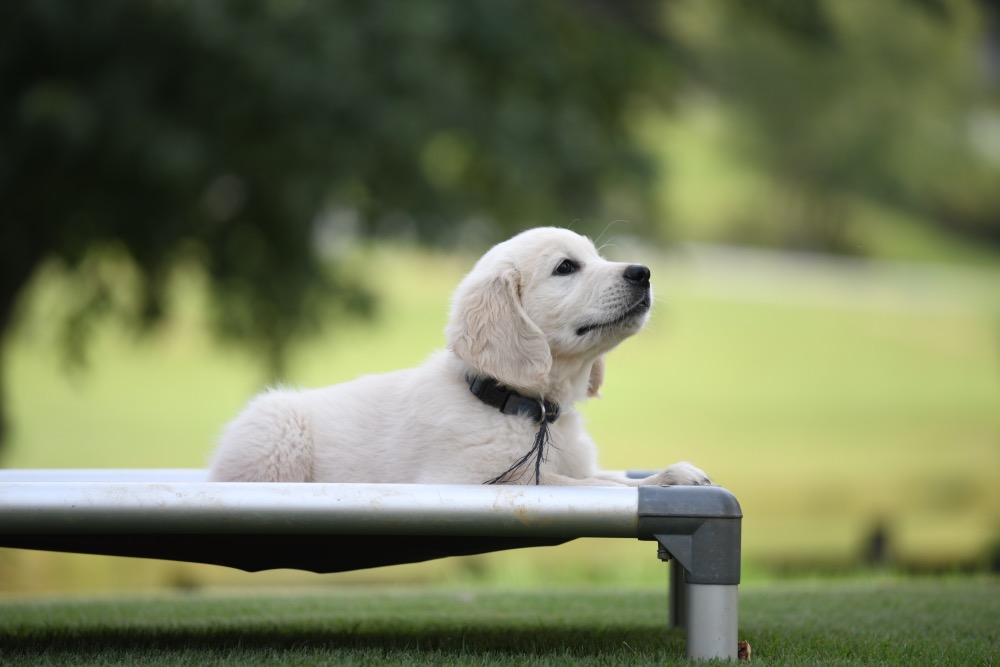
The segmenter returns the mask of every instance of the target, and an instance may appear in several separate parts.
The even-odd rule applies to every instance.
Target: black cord
[[[535,485],[540,485],[540,466],[545,457],[545,447],[549,442],[550,438],[548,430],[549,421],[545,417],[544,408],[539,429],[536,434],[532,448],[503,473],[484,483],[488,485],[503,484],[511,482],[516,472],[529,461],[531,457],[535,455]]]

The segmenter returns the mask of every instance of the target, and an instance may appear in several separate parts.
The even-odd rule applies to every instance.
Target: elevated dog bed
[[[206,483],[204,470],[0,470],[0,547],[153,558],[224,565],[250,571],[290,568],[327,573],[517,548],[552,545],[583,537],[628,538],[657,542],[660,559],[672,559],[671,623],[686,627],[687,656],[698,659],[737,657],[737,589],[740,578],[741,509],[733,494],[720,487],[579,487],[455,485]]]

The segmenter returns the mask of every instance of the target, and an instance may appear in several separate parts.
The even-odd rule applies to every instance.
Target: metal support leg
[[[737,659],[738,629],[738,585],[740,581],[741,531],[742,511],[732,494],[719,487],[639,487],[639,539],[655,539],[659,544],[660,559],[670,558],[670,627],[685,626],[688,659]]]
[[[687,626],[687,585],[684,579],[684,569],[675,558],[669,561],[669,628],[682,628]]]
[[[737,656],[738,630],[738,585],[721,585],[687,584],[688,602],[687,606],[688,622],[686,632],[687,658],[699,660],[722,659],[735,660]]]

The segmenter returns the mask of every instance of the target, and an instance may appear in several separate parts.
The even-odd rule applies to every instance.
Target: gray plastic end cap
[[[639,490],[639,539],[656,540],[685,569],[685,581],[689,583],[716,585],[733,585],[740,583],[742,509],[732,493],[722,487],[712,486],[677,486],[669,487],[641,486]]]

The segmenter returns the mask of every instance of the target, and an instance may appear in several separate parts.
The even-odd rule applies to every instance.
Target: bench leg
[[[671,559],[668,564],[669,568],[668,598],[669,602],[669,627],[673,629],[686,627],[687,603],[687,585],[684,579],[684,569],[676,559]]]
[[[670,627],[685,627],[686,633],[687,655],[689,659],[736,659],[738,651],[738,586],[740,582],[742,509],[731,493],[720,487],[667,487],[639,486],[639,539],[656,539],[660,560],[670,560]]]
[[[686,632],[687,658],[696,660],[717,659],[735,660],[737,656],[738,630],[738,585],[712,585],[687,583],[687,617]]]

